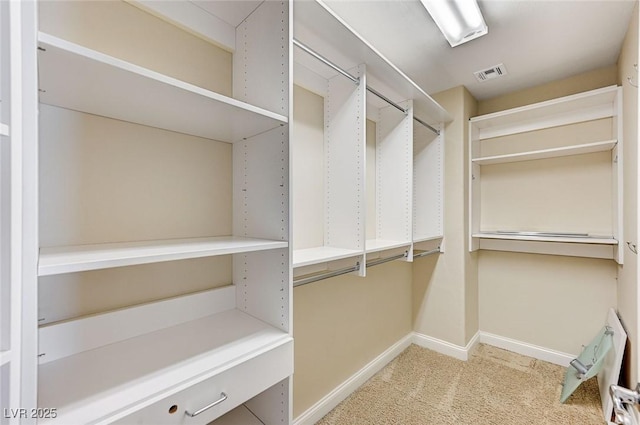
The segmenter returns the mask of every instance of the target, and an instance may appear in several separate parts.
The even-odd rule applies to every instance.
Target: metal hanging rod
[[[311,277],[297,279],[292,282],[294,287],[300,286],[322,280],[329,278],[334,277],[353,272],[361,270],[359,261],[355,266],[353,266],[323,273],[322,274],[310,276]]]
[[[413,255],[413,257],[414,259],[423,257],[431,255],[436,253],[440,253],[440,247],[435,248],[435,249],[418,253]]]
[[[367,262],[366,266],[367,268],[382,264],[388,262],[398,259],[402,258],[406,258],[408,256],[408,252],[406,250],[404,253],[389,257],[380,259],[373,260],[369,262]]]
[[[294,38],[292,43],[296,46],[341,74],[359,86],[360,79],[354,76],[307,46]],[[407,110],[403,108],[399,105],[369,86],[366,86],[366,90],[378,97],[400,111],[406,114]],[[414,120],[421,124],[438,135],[440,135],[440,131],[419,118],[414,116]]]
[[[440,130],[439,130],[428,124],[421,119],[415,116],[414,115],[413,119],[431,131],[438,135],[440,135]]]
[[[402,107],[391,100],[374,89],[367,85],[366,90],[368,91],[374,95],[378,97],[387,103],[400,111],[405,114],[407,114],[407,110]]]
[[[333,69],[352,81],[359,86],[360,79],[352,75],[343,69],[326,58],[305,45],[294,38],[292,43],[297,46],[304,51]]]
[[[399,105],[389,99],[388,98],[369,86],[365,87],[369,92],[378,97],[387,103],[405,114],[407,114],[408,111]],[[417,122],[421,124],[436,134],[440,136],[440,131],[414,115],[413,119]]]

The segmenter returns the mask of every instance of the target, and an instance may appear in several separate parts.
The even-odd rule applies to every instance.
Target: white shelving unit
[[[37,360],[36,355],[37,338],[35,333],[36,301],[34,290],[36,285],[35,268],[37,257],[35,228],[37,221],[34,211],[38,201],[35,186],[36,167],[33,159],[37,151],[36,89],[35,44],[31,37],[35,28],[35,7],[34,3],[2,2],[0,6],[0,404],[6,413],[0,416],[0,424],[22,424],[24,420],[10,413],[12,409],[35,406],[36,395],[34,386]]]
[[[0,145],[2,210],[0,216],[1,302],[0,391],[3,408],[56,408],[56,416],[40,418],[37,423],[207,423],[222,417],[217,423],[246,423],[247,411],[257,423],[291,423],[290,389],[293,366],[289,208],[289,112],[291,100],[291,2],[238,2],[228,8],[205,10],[186,0],[165,7],[154,3],[42,4],[36,20],[36,3],[4,2],[0,5],[1,88]],[[155,36],[178,33],[185,48],[229,58],[229,74],[214,75],[233,93],[230,97],[160,71],[156,66],[175,57],[172,49],[138,52],[144,66],[120,58],[121,51],[144,48],[126,38],[126,28],[103,38],[116,43],[106,50],[99,39],[64,32],[71,20],[99,11],[110,7],[109,20],[123,13],[140,27],[151,26]],[[124,298],[114,304],[95,291],[102,281]],[[54,293],[57,302],[37,310],[39,301]],[[194,279],[203,269],[210,282],[204,287]],[[2,418],[2,423],[36,423],[32,420]],[[7,91],[7,75],[20,77],[11,83],[11,97]],[[238,18],[238,25],[220,24]],[[205,39],[218,47],[201,45]],[[162,47],[162,41],[144,40]]]
[[[375,152],[375,213],[373,217],[367,216],[367,220],[375,219],[375,238],[367,238],[366,245],[366,253],[372,253],[405,246],[409,248],[412,242],[413,162],[413,109],[412,100],[397,104],[407,112],[403,113],[391,105],[385,105],[375,110],[370,116],[375,114],[376,129]],[[369,101],[367,105],[373,105],[374,95],[368,94]]]
[[[231,286],[96,316],[41,328],[41,355],[39,400],[42,404],[66,407],[55,420],[43,422],[82,423],[103,419],[110,422],[122,418],[124,423],[129,423],[142,414],[146,423],[166,422],[168,408],[179,400],[185,410],[197,410],[198,403],[207,404],[205,399],[193,400],[183,396],[182,392],[191,392],[194,385],[205,382],[209,385],[220,385],[229,397],[226,404],[206,413],[209,420],[246,401],[238,394],[257,394],[291,374],[292,346],[289,334],[236,309],[235,288]],[[245,369],[250,369],[253,374],[260,370],[260,377],[249,381],[222,382],[222,372],[236,375]],[[267,354],[269,370],[256,369],[254,362],[262,362],[261,356]],[[129,328],[117,328],[124,314],[133,325]],[[58,383],[65,379],[65,391],[60,391]],[[77,337],[90,334],[91,339]],[[270,354],[274,350],[278,352],[278,357]],[[146,416],[154,413],[154,420]]]
[[[11,369],[13,369],[12,354],[12,341],[16,328],[12,322],[12,289],[13,285],[10,272],[11,256],[11,238],[10,234],[11,224],[11,186],[10,181],[11,173],[9,125],[4,123],[9,123],[11,115],[10,79],[11,59],[9,54],[10,50],[10,36],[9,3],[5,2],[0,5],[0,197],[0,339],[0,402],[3,407],[8,406],[13,407],[18,404],[19,389],[15,389],[10,385],[11,375]],[[8,419],[2,418],[0,424],[10,423]]]
[[[341,264],[360,264],[357,274],[365,276],[367,257],[379,259],[404,248],[407,254],[404,258],[410,261],[414,237],[425,239],[442,238],[442,188],[443,134],[431,133],[441,129],[451,119],[447,112],[431,98],[415,83],[351,28],[321,1],[296,2],[294,12],[294,83],[321,97],[324,102],[323,138],[315,141],[323,146],[308,150],[296,147],[296,135],[293,141],[293,162],[308,163],[304,156],[323,152],[323,171],[302,169],[296,183],[323,188],[323,210],[322,221],[314,215],[301,212],[309,205],[294,203],[294,215],[298,226],[322,228],[313,238],[294,235],[293,265],[298,275],[334,269]],[[367,137],[367,119],[375,123],[375,136]],[[310,144],[306,133],[300,143]],[[426,127],[413,116],[432,128]]]
[[[622,169],[621,92],[617,86],[612,86],[587,92],[500,112],[472,118],[470,122],[470,250],[485,249],[529,252],[613,259],[622,265],[624,249],[618,249],[621,226]],[[517,189],[521,189],[522,195],[515,194]]]
[[[442,240],[444,232],[444,143],[445,133],[444,126],[440,125],[440,133],[436,134],[421,125],[415,125],[413,134],[413,244]]]

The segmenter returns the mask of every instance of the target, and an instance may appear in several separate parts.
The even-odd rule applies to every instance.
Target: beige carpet
[[[592,379],[583,384],[564,405],[559,402],[565,368],[486,345],[480,344],[466,363],[414,345],[411,346],[321,420],[317,425],[365,425],[384,424],[421,425],[425,424],[478,425],[488,424],[513,425],[605,425],[600,405],[599,394],[596,380]]]

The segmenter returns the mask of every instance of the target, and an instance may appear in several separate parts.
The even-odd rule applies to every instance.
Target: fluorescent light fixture
[[[452,47],[454,47],[479,37],[488,33],[488,28],[481,13],[476,0],[421,0],[423,4],[436,23],[439,28]]]

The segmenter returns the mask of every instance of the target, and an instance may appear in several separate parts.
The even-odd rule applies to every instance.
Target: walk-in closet
[[[472,0],[104,0],[0,0],[0,425],[148,424],[277,425],[537,423],[631,424],[639,372],[638,209],[638,100],[639,0],[565,2]],[[435,9],[453,5],[455,20],[480,12],[471,29],[448,34]],[[560,400],[565,370],[580,382],[573,398]],[[590,365],[576,362],[595,335],[600,335]]]

